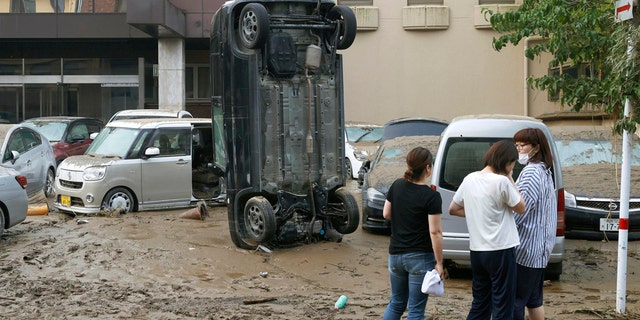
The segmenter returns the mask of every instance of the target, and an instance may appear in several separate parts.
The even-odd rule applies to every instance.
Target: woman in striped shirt
[[[542,130],[535,128],[527,128],[519,131],[513,136],[519,153],[519,162],[525,166],[516,181],[516,185],[525,202],[526,212],[521,215],[516,215],[515,219],[520,239],[520,245],[516,247],[517,279],[516,301],[514,309],[514,320],[524,319],[525,313],[523,309],[527,308],[530,320],[544,319],[543,292],[544,271],[555,243],[555,235],[557,223],[556,209],[557,201],[551,169],[553,159],[548,141]]]

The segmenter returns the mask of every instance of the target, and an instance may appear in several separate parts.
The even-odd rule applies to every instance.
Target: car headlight
[[[89,167],[84,170],[83,175],[83,179],[86,181],[94,181],[103,179],[105,175],[106,171],[106,167],[104,166],[99,166],[95,167]]]
[[[564,193],[565,203],[565,207],[570,207],[574,208],[577,207],[576,197],[572,194],[568,192],[565,189]]]
[[[353,153],[355,158],[359,160],[359,161],[363,161],[368,155],[368,153],[364,150],[360,150],[362,151],[354,151]]]
[[[378,204],[383,204],[386,199],[385,195],[377,190],[373,188],[368,188],[366,192],[366,195],[367,201]]]

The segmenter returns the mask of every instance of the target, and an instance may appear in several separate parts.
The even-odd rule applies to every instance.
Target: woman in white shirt
[[[473,276],[472,284],[473,300],[467,319],[512,319],[515,301],[516,273],[515,247],[519,245],[519,238],[514,218],[514,211],[521,214],[525,212],[525,203],[518,190],[512,177],[512,172],[519,155],[513,140],[502,140],[492,145],[484,155],[483,162],[485,167],[480,171],[473,172],[466,176],[454,196],[449,209],[451,215],[465,217],[469,231],[471,268]]]

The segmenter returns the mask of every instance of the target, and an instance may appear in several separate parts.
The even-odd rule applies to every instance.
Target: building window
[[[185,69],[185,84],[186,100],[194,100],[207,101],[211,98],[210,81],[210,69],[208,65],[187,65]]]
[[[407,0],[407,4],[408,6],[423,5],[442,5],[444,4],[444,0]]]
[[[478,4],[481,5],[500,4],[515,4],[515,0],[478,0]]]
[[[373,0],[339,0],[338,3],[338,4],[350,6],[373,6]]]
[[[578,66],[571,66],[567,65],[560,67],[556,67],[548,69],[548,76],[558,76],[562,74],[575,79],[579,77],[587,77],[587,78],[591,77],[591,70],[590,65],[586,63],[583,63]],[[559,92],[553,95],[549,91],[548,96],[548,101],[552,101],[554,102],[559,100],[560,96]]]

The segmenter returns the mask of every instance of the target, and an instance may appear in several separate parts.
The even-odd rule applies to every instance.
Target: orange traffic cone
[[[47,215],[49,212],[49,208],[47,204],[42,204],[44,205],[30,205],[28,206],[27,215],[28,216]]]
[[[179,217],[182,218],[200,220],[204,221],[209,215],[207,207],[205,202],[204,201],[200,201],[197,205],[196,207],[182,213]]]

